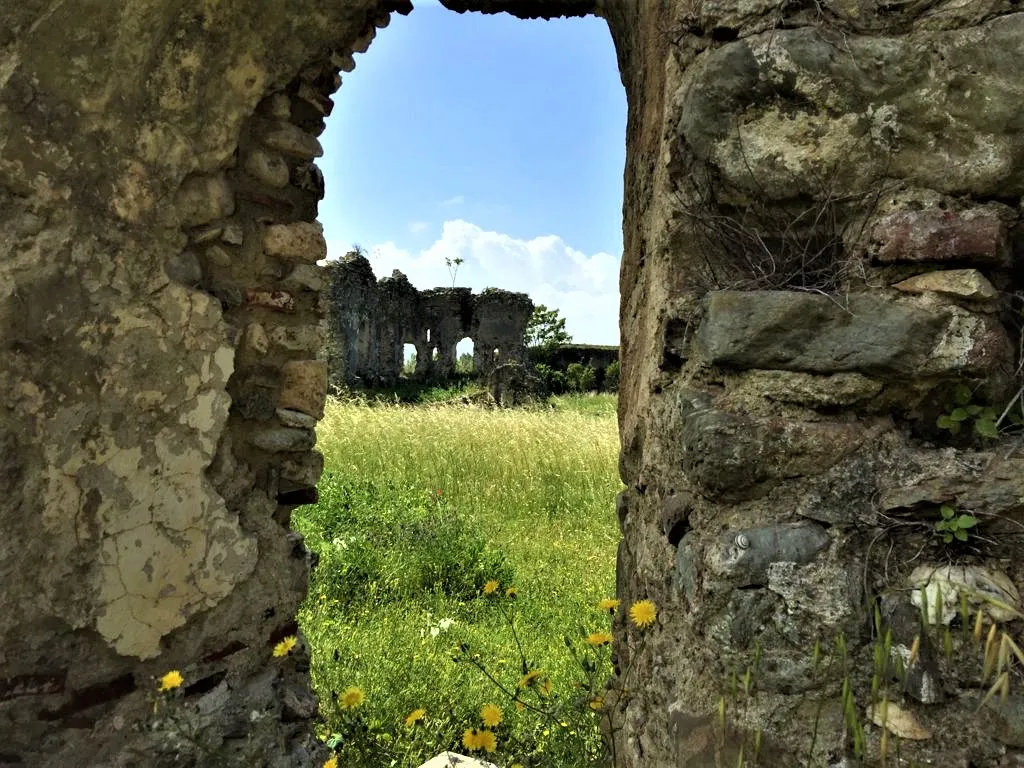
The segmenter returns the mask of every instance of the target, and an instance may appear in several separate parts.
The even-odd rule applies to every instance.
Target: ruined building
[[[528,295],[492,289],[474,295],[468,288],[438,288],[419,292],[400,271],[395,270],[391,277],[377,281],[368,260],[360,254],[353,252],[327,265],[330,287],[328,356],[331,381],[336,385],[371,385],[395,381],[402,372],[405,344],[413,344],[416,350],[415,377],[424,379],[442,380],[455,372],[457,343],[468,336],[474,343],[474,371],[484,377],[498,364],[523,360],[525,356],[524,334],[534,306]]]
[[[1006,653],[1020,633],[1020,588],[1024,581],[1024,457],[1012,423],[1021,406],[1021,301],[1024,294],[1024,11],[1013,0],[441,0],[447,8],[540,17],[594,14],[606,19],[628,99],[621,290],[621,477],[618,597],[655,601],[658,621],[642,635],[619,616],[614,651],[629,697],[608,699],[622,768],[750,764],[780,766],[873,765],[898,748],[902,764],[996,768],[1024,761],[1019,664]],[[288,525],[292,507],[311,499],[322,468],[314,430],[328,386],[323,350],[329,300],[318,214],[320,134],[342,79],[394,12],[412,12],[410,0],[104,0],[100,2],[7,1],[0,4],[0,740],[0,764],[23,766],[320,766],[328,754],[310,732],[318,704],[309,689],[307,649],[274,659],[273,644],[294,633],[312,559]],[[178,668],[187,680],[173,715],[153,706],[156,678]],[[992,682],[996,647],[1007,686],[982,704]],[[935,535],[951,508],[959,537]],[[981,615],[980,642],[959,629]]]

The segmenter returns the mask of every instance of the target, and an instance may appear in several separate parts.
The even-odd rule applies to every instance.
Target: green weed
[[[331,401],[317,434],[327,464],[319,504],[295,510],[294,523],[320,557],[299,622],[312,649],[312,678],[321,700],[321,736],[334,748],[340,766],[416,766],[446,748],[463,752],[466,729],[482,729],[481,708],[487,703],[502,704],[494,687],[472,664],[452,662],[464,645],[497,677],[518,679],[523,657],[542,665],[560,703],[579,698],[580,664],[565,650],[566,627],[590,633],[607,628],[608,616],[595,605],[614,590],[614,554],[618,539],[613,497],[621,489],[616,470],[618,443],[613,399],[587,399],[587,409],[565,400],[545,409],[506,410],[461,406],[407,406]],[[571,768],[602,765],[601,714],[591,709],[560,720],[505,701],[502,725],[495,730],[498,753],[529,768],[552,766]],[[491,580],[517,588],[514,629],[482,589]],[[366,697],[350,707],[354,687]],[[594,669],[595,681],[609,672],[605,666]]]

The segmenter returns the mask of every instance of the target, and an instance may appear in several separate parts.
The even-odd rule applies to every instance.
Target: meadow
[[[613,501],[618,490],[615,397],[606,395],[556,398],[548,408],[500,410],[468,405],[377,403],[331,400],[318,430],[318,446],[327,460],[318,504],[296,510],[293,523],[320,557],[299,621],[312,652],[312,678],[321,702],[321,736],[335,749],[339,766],[416,766],[444,749],[471,751],[502,766],[578,768],[607,765],[601,741],[601,688],[611,673],[610,649],[603,639],[612,617],[597,604],[613,596],[615,551],[619,536]]]

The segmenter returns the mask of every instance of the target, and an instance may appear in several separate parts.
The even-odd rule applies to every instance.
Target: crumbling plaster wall
[[[524,333],[533,309],[533,303],[526,294],[493,289],[475,295],[469,288],[440,288],[418,291],[399,270],[376,283],[369,261],[359,253],[352,252],[328,264],[330,295],[328,355],[331,381],[337,386],[364,386],[395,382],[403,370],[405,343],[416,346],[416,378],[443,380],[455,372],[457,343],[468,336],[474,343],[474,370],[484,377],[499,363],[523,360],[525,356]]]
[[[738,0],[445,0],[452,10],[508,11],[524,18],[595,13],[608,20],[628,98],[621,320],[622,543],[617,564],[619,597],[656,600],[660,619],[644,636],[617,620],[617,659],[632,695],[615,708],[624,766],[711,765],[762,727],[766,765],[801,765],[814,712],[823,711],[812,765],[834,764],[850,741],[834,704],[840,679],[806,668],[813,641],[845,632],[857,670],[872,651],[862,611],[880,593],[898,646],[912,642],[906,621],[907,573],[884,565],[937,556],[926,515],[944,501],[988,515],[994,547],[974,557],[1020,587],[1022,558],[1014,546],[1024,472],[1011,448],[942,443],[928,428],[949,386],[967,380],[986,401],[1005,402],[1015,367],[1013,326],[999,302],[1021,288],[1019,203],[1024,187],[1023,18],[1011,0],[913,2]],[[321,464],[312,427],[324,401],[327,285],[313,263],[325,253],[314,215],[322,190],[316,138],[339,78],[400,3],[159,0],[50,3],[31,1],[0,7],[0,390],[5,402],[0,443],[0,735],[0,763],[31,765],[317,765],[326,755],[308,733],[317,704],[309,692],[306,650],[273,660],[272,644],[290,633],[308,575],[308,553],[287,528],[291,507],[312,500]],[[900,700],[932,737],[904,747],[904,756],[944,765],[1013,765],[1016,698],[975,728],[976,692],[925,648],[928,665]],[[808,210],[826,211],[839,236],[833,299],[745,273],[751,251],[715,249],[698,221],[740,222],[740,241],[774,216],[805,232]],[[716,712],[732,672],[760,658],[756,695],[720,740]],[[181,668],[187,683],[175,710],[153,709],[154,676]],[[893,550],[884,563],[870,545],[880,533]],[[882,515],[907,523],[898,537]]]

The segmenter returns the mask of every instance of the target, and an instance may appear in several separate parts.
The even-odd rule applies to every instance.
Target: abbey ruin
[[[1003,666],[1007,689],[985,700],[980,649],[960,627],[983,611],[981,637],[1019,639],[1024,562],[1024,455],[1009,416],[1020,411],[1024,235],[1024,14],[1017,0],[441,0],[451,11],[506,12],[527,19],[596,14],[607,21],[628,99],[620,318],[621,354],[618,598],[655,600],[659,619],[644,641],[620,618],[615,625],[617,669],[631,672],[630,695],[613,702],[622,768],[731,765],[818,766],[878,765],[898,742],[901,764],[1004,768],[1024,762],[1019,665]],[[314,560],[288,522],[292,509],[313,499],[324,461],[314,446],[327,388],[328,278],[316,264],[327,250],[315,215],[323,190],[318,139],[343,79],[393,13],[413,12],[411,0],[177,0],[29,1],[0,3],[0,524],[0,766],[320,766],[329,753],[311,732],[319,703],[309,688],[308,648],[275,660],[273,645],[292,633]],[[954,562],[934,532],[942,505],[979,521]],[[155,679],[175,668],[188,680],[174,718],[154,707]]]
[[[419,291],[397,270],[388,278],[376,279],[369,261],[361,254],[353,252],[327,264],[326,270],[330,276],[330,295],[328,354],[331,381],[337,386],[385,384],[397,380],[403,369],[405,344],[414,345],[416,355],[415,378],[441,381],[455,373],[456,346],[464,337],[473,341],[473,371],[484,378],[497,364],[525,360],[524,334],[534,306],[528,295],[493,289],[474,295],[469,288],[438,288]]]

